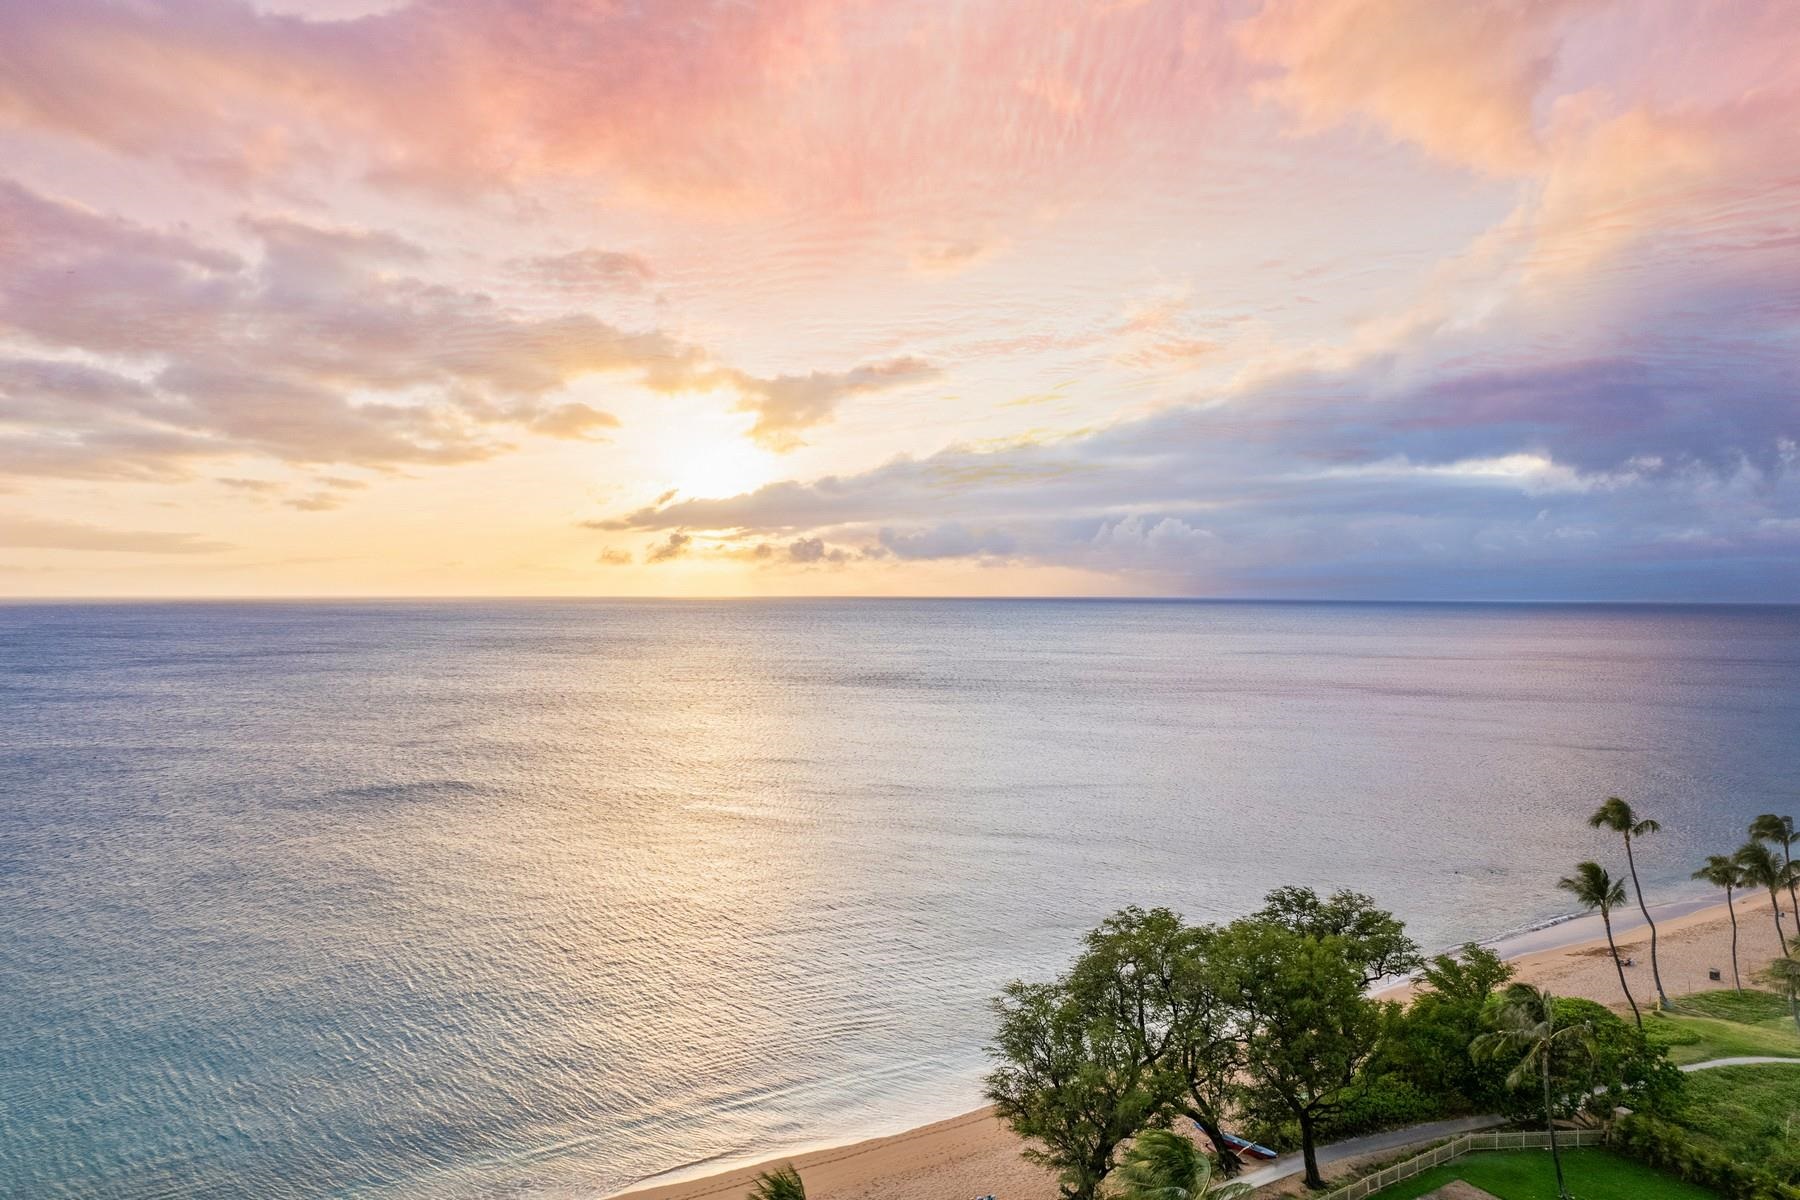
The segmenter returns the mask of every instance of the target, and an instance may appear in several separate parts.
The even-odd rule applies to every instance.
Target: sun
[[[702,429],[670,430],[665,458],[658,471],[662,484],[684,497],[725,497],[751,491],[771,481],[777,475],[775,456],[734,431],[728,432]]]

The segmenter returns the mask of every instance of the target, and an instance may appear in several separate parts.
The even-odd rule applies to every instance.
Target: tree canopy
[[[1096,1004],[1092,993],[1065,980],[1043,984],[1011,983],[993,1003],[999,1024],[991,1050],[1000,1063],[986,1078],[986,1094],[1002,1118],[1032,1144],[1026,1156],[1058,1173],[1060,1194],[1068,1200],[1092,1200],[1113,1166],[1119,1146],[1144,1128],[1165,1122],[1169,1103],[1168,1076],[1144,1056],[1140,1031],[1108,1004]]]
[[[1315,1149],[1322,1135],[1343,1136],[1451,1113],[1495,1110],[1572,1115],[1585,1103],[1660,1112],[1679,1094],[1682,1077],[1640,1031],[1589,1000],[1556,999],[1532,1022],[1519,987],[1500,993],[1512,970],[1491,951],[1473,943],[1425,962],[1399,920],[1360,893],[1340,892],[1323,899],[1307,888],[1281,888],[1258,911],[1222,926],[1188,924],[1169,908],[1123,908],[1089,933],[1069,970],[1049,982],[1013,982],[994,1001],[996,1028],[985,1092],[1000,1114],[1029,1144],[1028,1156],[1057,1173],[1062,1200],[1095,1200],[1110,1176],[1128,1199],[1200,1200],[1211,1178],[1194,1167],[1206,1157],[1177,1124],[1187,1117],[1210,1136],[1222,1174],[1237,1167],[1222,1126],[1228,1121],[1255,1140],[1301,1147],[1308,1183],[1323,1185]],[[1417,967],[1421,984],[1409,1007],[1368,997],[1370,982]],[[1609,906],[1619,898],[1616,882],[1583,880],[1598,886]],[[1527,1025],[1555,1033],[1536,1050]],[[1537,1085],[1522,1093],[1506,1086],[1523,1075]]]
[[[1386,1023],[1386,1007],[1364,995],[1370,961],[1367,947],[1333,932],[1321,935],[1260,913],[1227,926],[1211,950],[1224,987],[1238,1008],[1245,1077],[1239,1088],[1249,1103],[1284,1108],[1294,1119],[1300,1133],[1307,1183],[1323,1186],[1315,1153],[1320,1121],[1341,1105],[1378,1048]]]
[[[1264,907],[1250,917],[1314,939],[1340,938],[1340,953],[1360,970],[1364,986],[1411,972],[1423,964],[1417,944],[1406,934],[1403,922],[1376,905],[1371,896],[1343,889],[1322,900],[1311,888],[1289,886],[1276,889],[1266,896]]]

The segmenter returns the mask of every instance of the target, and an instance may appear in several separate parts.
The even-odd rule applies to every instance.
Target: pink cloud
[[[826,0],[737,5],[688,0],[624,7],[559,0],[427,0],[358,19],[323,21],[259,12],[231,0],[149,0],[129,7],[92,0],[0,0],[12,69],[0,76],[0,121],[76,137],[125,153],[163,158],[218,179],[240,182],[357,161],[370,176],[394,184],[462,195],[503,190],[547,173],[591,173],[621,189],[702,204],[825,203],[829,210],[938,202],[945,187],[962,189],[1080,166],[1149,128],[1190,128],[1232,94],[1244,71],[1216,13],[1201,14],[1174,0],[1111,9],[1058,0],[1005,8],[915,8]]]

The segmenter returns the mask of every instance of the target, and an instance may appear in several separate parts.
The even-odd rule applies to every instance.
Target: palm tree
[[[1245,1183],[1212,1183],[1212,1163],[1188,1137],[1167,1129],[1150,1129],[1139,1134],[1115,1173],[1117,1200],[1235,1200],[1250,1193],[1252,1186]]]
[[[1738,962],[1738,930],[1733,902],[1733,889],[1744,882],[1741,865],[1732,858],[1724,855],[1710,855],[1703,866],[1691,874],[1693,879],[1703,881],[1725,890],[1732,931],[1731,955],[1735,990],[1742,991]]]
[[[1782,846],[1784,863],[1788,872],[1787,887],[1790,898],[1790,905],[1795,917],[1797,928],[1800,928],[1800,897],[1796,893],[1796,884],[1793,872],[1792,846],[1800,839],[1797,835],[1792,817],[1773,814],[1764,814],[1757,817],[1751,822],[1748,831],[1752,839],[1769,842]]]
[[[1506,1079],[1507,1087],[1519,1088],[1536,1073],[1541,1079],[1546,1120],[1557,1181],[1559,1200],[1571,1200],[1564,1179],[1556,1137],[1551,1087],[1552,1058],[1559,1047],[1573,1044],[1592,1056],[1594,1048],[1591,1023],[1581,1022],[1557,1027],[1554,996],[1531,984],[1514,983],[1505,990],[1496,1018],[1499,1029],[1476,1037],[1470,1046],[1473,1058],[1490,1059],[1509,1050],[1523,1050],[1523,1055]]]
[[[1788,953],[1788,946],[1781,924],[1781,914],[1778,901],[1778,890],[1787,880],[1789,872],[1765,844],[1759,841],[1750,841],[1740,848],[1734,857],[1739,867],[1741,882],[1764,886],[1769,892],[1779,942],[1784,958]]]
[[[1771,962],[1764,973],[1767,980],[1781,986],[1785,992],[1789,1004],[1790,1014],[1794,1020],[1797,1028],[1800,1028],[1800,1001],[1796,1001],[1800,993],[1800,960],[1785,956]]]
[[[1604,868],[1591,861],[1585,861],[1577,865],[1575,875],[1559,880],[1558,887],[1572,895],[1591,911],[1597,909],[1602,917],[1604,927],[1621,986],[1631,1007],[1639,1029],[1643,1028],[1641,1014],[1629,990],[1611,928],[1610,914],[1614,906],[1624,903],[1624,882],[1614,880]]]
[[[1670,1005],[1660,977],[1657,949],[1657,930],[1644,901],[1636,870],[1631,839],[1660,831],[1660,824],[1653,819],[1637,817],[1628,803],[1619,797],[1609,797],[1589,819],[1590,827],[1609,829],[1623,836],[1634,891],[1641,911],[1650,930],[1650,954],[1653,980],[1657,991],[1660,1008],[1667,1009]]]
[[[796,1169],[789,1163],[773,1170],[761,1173],[756,1177],[749,1195],[750,1200],[806,1200],[805,1186]]]

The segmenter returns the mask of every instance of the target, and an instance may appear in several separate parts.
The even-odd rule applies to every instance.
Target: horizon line
[[[0,595],[0,605],[143,603],[314,603],[337,602],[380,603],[539,601],[554,602],[669,602],[824,601],[1164,603],[1218,604],[1520,606],[1800,608],[1800,600],[1704,599],[1506,598],[1359,597],[1229,596],[1130,594],[917,594],[874,595],[859,593],[829,594],[623,594],[481,593],[427,594],[306,593],[259,595],[149,594]]]

